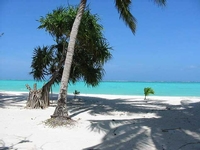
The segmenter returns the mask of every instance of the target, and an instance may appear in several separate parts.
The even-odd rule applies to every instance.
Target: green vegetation
[[[66,102],[67,92],[67,88],[69,80],[70,72],[72,66],[72,62],[73,56],[76,50],[75,49],[77,39],[77,35],[80,30],[79,27],[82,21],[80,20],[82,20],[85,9],[87,1],[88,0],[80,0],[79,8],[78,9],[75,20],[74,21],[71,32],[70,33],[70,39],[68,47],[68,49],[65,60],[64,70],[63,70],[61,83],[58,101],[59,105],[58,104],[54,112],[53,116],[56,117],[68,116],[67,112],[66,114],[63,113],[66,108],[65,104]],[[122,18],[126,25],[130,28],[133,33],[135,33],[135,23],[136,21],[133,16],[130,10],[130,5],[131,7],[132,1],[130,0],[115,0],[115,6],[118,11],[120,18]],[[153,0],[159,5],[165,5],[165,1],[167,0]]]
[[[77,7],[70,6],[66,8],[60,7],[47,14],[45,17],[42,17],[38,20],[40,23],[39,29],[45,29],[53,38],[56,43],[49,46],[45,46],[41,47],[39,46],[34,49],[31,66],[32,70],[29,74],[32,74],[35,80],[47,80],[46,84],[42,88],[42,98],[45,102],[44,103],[48,105],[49,103],[49,94],[52,84],[60,83],[64,67],[67,50],[67,46],[69,42],[69,37],[72,26],[76,16],[77,11]],[[96,86],[102,79],[104,72],[103,65],[112,57],[110,52],[111,48],[103,34],[103,26],[98,23],[99,19],[98,15],[91,14],[90,9],[87,7],[83,15],[83,21],[81,22],[79,32],[77,36],[76,42],[75,51],[72,61],[72,66],[69,78],[69,82],[74,83],[82,79],[87,85]]]
[[[145,97],[144,100],[146,100],[146,96],[151,95],[149,94],[154,94],[155,93],[153,89],[149,87],[145,88],[144,89],[144,93]]]
[[[72,93],[74,94],[74,99],[76,99],[77,95],[81,94],[80,93],[80,92],[76,90]]]
[[[104,72],[103,65],[112,57],[110,52],[111,48],[103,34],[103,26],[98,23],[99,19],[98,15],[91,14],[90,9],[87,7],[83,15],[83,20],[80,25],[79,33],[78,33],[76,41],[75,51],[72,62],[72,67],[70,72],[69,81],[70,82],[74,83],[82,79],[88,85],[97,86],[102,79]],[[77,7],[70,6],[66,8],[60,7],[43,17],[41,17],[38,21],[42,24],[37,28],[41,29],[45,29],[53,38],[56,44],[49,46],[45,46],[41,47],[39,46],[34,49],[33,59],[31,65],[32,69],[31,73],[36,80],[47,80],[46,77],[50,77],[50,79],[56,76],[53,83],[60,83],[61,79],[66,56],[67,50],[66,46],[68,45],[70,32],[77,12]]]

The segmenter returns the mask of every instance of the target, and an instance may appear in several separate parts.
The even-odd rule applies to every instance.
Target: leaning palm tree
[[[65,56],[67,52],[64,45],[68,45],[69,36],[67,36],[70,31],[76,16],[77,8],[70,6],[66,8],[60,7],[50,13],[48,13],[45,17],[41,17],[39,21],[42,24],[38,27],[44,29],[49,33],[50,33],[55,40],[57,44],[50,46],[36,47],[34,50],[33,58],[31,66],[32,70],[29,74],[32,74],[35,80],[42,81],[47,81],[45,85],[42,88],[41,101],[45,101],[44,102],[42,107],[45,108],[49,106],[49,93],[52,85],[60,83],[62,75]],[[82,20],[77,37],[77,43],[75,46],[75,51],[74,56],[72,62],[72,68],[70,73],[69,82],[74,83],[81,79],[88,85],[97,86],[101,80],[103,76],[104,72],[103,65],[112,57],[110,52],[111,48],[108,43],[102,32],[103,26],[98,23],[99,19],[98,15],[92,14],[88,6],[83,15],[84,22]],[[35,106],[40,107],[40,105],[34,105]]]
[[[74,22],[72,28],[70,35],[70,38],[67,50],[67,53],[65,61],[64,68],[61,81],[60,87],[60,91],[58,97],[57,105],[53,114],[51,117],[55,118],[56,117],[64,117],[69,118],[68,113],[66,106],[66,103],[67,91],[69,79],[71,68],[74,52],[75,45],[76,39],[81,21],[86,5],[87,0],[81,0],[77,14]]]
[[[74,49],[76,41],[77,34],[79,29],[79,27],[82,17],[87,1],[88,0],[81,0],[79,6],[79,7],[70,35],[70,39],[68,47],[68,49],[65,61],[64,70],[62,76],[61,82],[59,95],[58,97],[57,106],[52,116],[53,117],[64,117],[68,118],[68,115],[66,107],[66,103],[67,91],[69,79],[70,71],[72,63],[72,61],[74,53]],[[133,33],[135,33],[136,24],[136,20],[133,16],[130,11],[131,0],[115,0],[115,5],[120,15],[120,19],[121,17],[127,26],[130,28]],[[166,0],[153,0],[159,5],[165,5]]]

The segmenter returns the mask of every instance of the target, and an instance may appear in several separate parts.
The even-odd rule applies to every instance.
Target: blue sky
[[[135,36],[119,17],[117,11],[114,6],[114,0],[108,0],[88,0],[91,9],[94,14],[98,14],[101,19],[100,23],[104,28],[104,34],[113,49],[112,53],[113,57],[105,66],[105,72],[104,80],[121,80],[144,81],[200,81],[200,0],[167,0],[167,7],[159,7],[149,0],[132,0],[131,12],[137,20],[137,27]],[[0,33],[5,33],[0,39],[0,79],[33,79],[29,74],[31,70],[30,66],[32,59],[33,49],[38,46],[49,45],[53,44],[52,37],[43,30],[36,28],[40,25],[36,20],[50,12],[54,9],[60,6],[67,6],[67,4],[78,5],[80,0],[34,0],[30,1],[24,0],[0,0]]]

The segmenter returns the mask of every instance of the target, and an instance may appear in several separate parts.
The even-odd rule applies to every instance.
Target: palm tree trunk
[[[55,73],[51,79],[42,87],[42,91],[41,95],[42,93],[42,98],[44,102],[45,108],[49,106],[50,104],[49,95],[51,86],[52,86],[57,76],[57,73]]]
[[[66,105],[67,97],[67,90],[68,86],[69,78],[71,67],[72,62],[74,53],[74,50],[76,39],[78,32],[79,26],[81,22],[81,19],[83,15],[87,0],[81,0],[77,14],[71,30],[69,43],[66,57],[65,61],[64,68],[62,76],[60,88],[60,92],[58,98],[57,105],[55,109],[54,113],[51,117],[55,118],[56,117],[64,117],[68,118],[68,113]]]
[[[51,85],[48,84],[48,85],[43,86],[42,89],[42,94],[41,92],[42,96],[42,99],[44,103],[44,108],[46,108],[50,105],[49,94],[51,86]]]

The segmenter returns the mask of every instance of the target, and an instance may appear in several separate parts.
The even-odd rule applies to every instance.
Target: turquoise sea
[[[149,87],[153,88],[155,92],[155,96],[200,96],[200,82],[137,82],[129,81],[131,82],[125,81],[103,81],[96,87],[89,87],[83,82],[79,82],[75,84],[70,84],[68,88],[68,93],[71,94],[76,90],[80,91],[81,94],[99,94],[118,95],[143,95],[143,90],[145,87]],[[40,89],[45,82],[38,82],[31,80],[0,80],[0,92],[10,91],[17,92],[28,92],[24,84],[29,84],[32,88],[34,83],[37,83],[37,87]],[[54,87],[53,85],[53,93],[58,93],[59,91],[59,85],[55,85]]]

